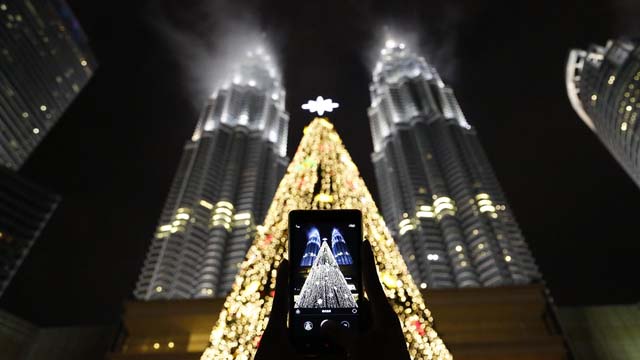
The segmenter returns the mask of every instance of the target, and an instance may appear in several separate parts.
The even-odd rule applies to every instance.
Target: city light
[[[213,204],[212,204],[205,200],[200,200],[199,204],[204,207],[210,210],[213,209]]]
[[[242,212],[244,213],[238,213],[233,216],[233,219],[236,220],[244,220],[251,219],[251,213],[247,212]]]

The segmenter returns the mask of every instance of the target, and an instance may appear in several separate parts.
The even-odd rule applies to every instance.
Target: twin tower
[[[379,205],[388,227],[395,239],[414,280],[421,288],[474,287],[533,283],[540,279],[540,275],[504,195],[472,127],[466,120],[452,90],[440,78],[436,69],[402,43],[388,40],[381,51],[373,73],[370,87],[371,103],[368,111],[374,147],[372,157],[379,194]],[[192,138],[187,142],[133,295],[140,300],[224,297],[230,290],[240,265],[264,217],[289,162],[286,154],[289,117],[285,109],[285,94],[280,77],[268,54],[259,49],[248,53],[233,75],[206,102]]]

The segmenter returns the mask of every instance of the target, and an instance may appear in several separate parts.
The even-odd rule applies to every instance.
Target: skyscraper
[[[241,60],[234,74],[206,102],[193,135],[186,144],[163,210],[156,233],[151,243],[135,292],[136,298],[144,300],[157,299],[177,299],[224,296],[230,289],[242,260],[253,239],[256,229],[261,223],[288,162],[286,155],[288,116],[284,108],[285,92],[281,85],[279,76],[268,54],[259,48]]]
[[[89,49],[87,40],[75,17],[65,2],[61,0],[0,0],[0,24],[2,28],[0,35],[0,166],[18,170],[37,145],[54,125],[65,110],[92,76],[96,63]]]
[[[414,279],[422,287],[469,287],[526,284],[540,279],[540,275],[515,219],[473,128],[466,120],[452,90],[440,78],[435,68],[401,42],[388,40],[381,52],[373,73],[373,80],[370,86],[371,105],[368,111],[374,147],[372,157],[383,216],[393,234]]]
[[[637,132],[637,119],[640,108],[640,48],[637,41],[621,39],[607,42],[606,46],[591,45],[588,50],[575,49],[570,52],[566,68],[566,86],[570,102],[576,112],[589,128],[594,131],[607,148],[638,186],[640,186],[640,137]]]
[[[0,167],[0,296],[1,296],[27,255],[30,249],[48,221],[60,200],[59,196],[53,195],[8,169]]]
[[[51,194],[16,173],[31,153],[52,127],[91,77],[97,65],[89,49],[87,39],[67,4],[61,0],[0,0],[0,114],[0,296],[51,216],[60,199],[57,195]]]

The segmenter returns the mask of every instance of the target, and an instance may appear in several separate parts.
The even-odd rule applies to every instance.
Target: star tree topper
[[[316,113],[321,116],[326,112],[332,112],[334,109],[339,107],[339,104],[332,101],[332,99],[325,99],[321,96],[317,96],[316,100],[310,100],[305,104],[302,105],[302,109],[307,110],[313,113]]]

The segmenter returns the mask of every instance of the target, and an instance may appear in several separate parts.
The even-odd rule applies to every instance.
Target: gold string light
[[[201,360],[214,360],[231,359],[248,360],[253,358],[269,318],[275,287],[276,270],[283,259],[287,258],[288,212],[295,209],[361,209],[363,216],[363,234],[371,243],[382,283],[389,301],[400,320],[410,354],[413,359],[449,360],[453,358],[432,326],[433,319],[418,288],[411,277],[405,263],[356,167],[330,122],[325,118],[315,118],[304,130],[304,135],[283,179],[279,185],[264,222],[248,252],[211,334],[209,346],[202,355]]]

